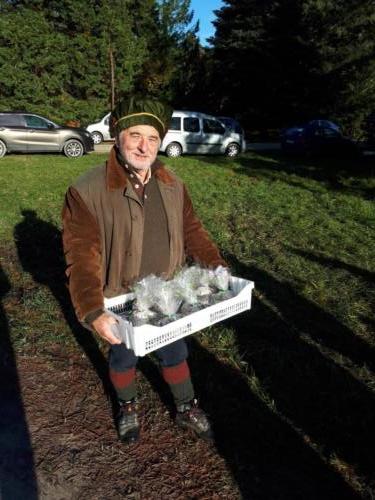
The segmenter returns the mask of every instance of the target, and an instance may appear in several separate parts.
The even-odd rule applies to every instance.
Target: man
[[[106,164],[89,171],[77,180],[67,191],[63,212],[63,239],[71,297],[78,319],[110,344],[109,355],[110,378],[117,393],[120,408],[117,424],[120,439],[127,443],[136,441],[139,436],[139,423],[137,415],[135,372],[137,359],[133,352],[117,339],[112,330],[116,320],[104,311],[104,297],[111,297],[127,292],[131,284],[144,277],[153,274],[169,278],[189,258],[205,266],[226,265],[195,214],[189,195],[182,181],[156,159],[161,142],[167,130],[172,111],[168,106],[154,100],[135,96],[119,103],[111,114],[112,133],[115,137],[115,145]],[[182,427],[189,428],[203,438],[211,438],[210,424],[205,414],[197,405],[187,362],[188,353],[185,341],[181,339],[156,351],[164,379],[170,387],[176,406],[176,423]]]

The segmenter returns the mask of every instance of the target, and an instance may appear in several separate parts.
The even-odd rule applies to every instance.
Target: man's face
[[[156,158],[160,144],[160,137],[158,131],[153,127],[149,125],[137,125],[128,128],[120,132],[118,140],[118,146],[125,161],[132,168],[139,171],[144,171],[148,170]]]

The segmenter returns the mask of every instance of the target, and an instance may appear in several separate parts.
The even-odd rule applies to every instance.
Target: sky
[[[219,10],[223,5],[223,0],[191,0],[191,9],[194,10],[194,22],[199,20],[200,24],[200,28],[199,37],[202,45],[208,45],[206,39],[214,34],[214,27],[210,22],[215,19],[215,14],[214,16],[213,10]]]

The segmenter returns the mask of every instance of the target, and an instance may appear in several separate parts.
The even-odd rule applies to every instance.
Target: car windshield
[[[219,119],[224,125],[228,127],[229,126],[231,125],[231,120],[226,118],[219,117]]]
[[[226,126],[226,128],[236,133],[241,134],[242,134],[242,128],[240,124],[235,119],[228,117],[221,117],[217,118]]]
[[[306,128],[317,128],[321,127],[328,128],[338,131],[340,131],[340,126],[328,120],[311,120],[306,126]]]

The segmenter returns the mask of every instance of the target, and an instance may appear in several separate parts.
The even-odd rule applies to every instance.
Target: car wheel
[[[63,151],[66,156],[70,158],[78,158],[82,156],[84,152],[84,149],[82,143],[78,140],[74,139],[71,139],[66,142],[64,146]]]
[[[236,157],[240,152],[240,148],[239,144],[235,143],[230,143],[227,147],[225,153],[226,156],[231,157]]]
[[[170,157],[175,158],[181,156],[182,152],[182,148],[181,145],[175,142],[172,142],[167,146],[166,151],[165,150],[167,156]]]
[[[96,131],[94,132],[91,133],[91,134],[94,144],[100,144],[103,140],[103,136],[100,132]]]
[[[1,139],[0,141],[0,158],[4,156],[5,156],[5,155],[7,151],[6,145]]]

